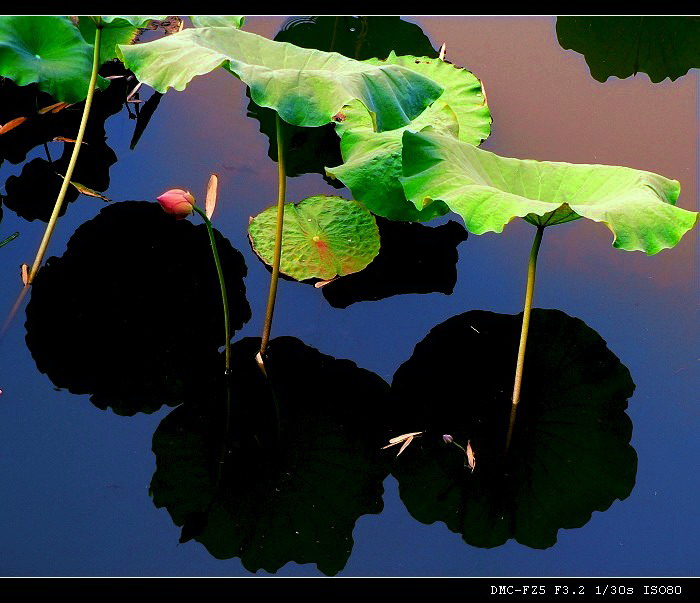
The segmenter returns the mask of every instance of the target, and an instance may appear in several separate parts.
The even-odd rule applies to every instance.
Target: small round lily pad
[[[297,204],[291,203],[285,204],[280,271],[297,280],[316,278],[327,280],[357,272],[365,268],[378,254],[380,246],[379,232],[374,216],[359,202],[337,196],[317,195],[305,199]],[[254,251],[268,266],[273,264],[277,207],[270,207],[252,219],[249,225],[249,234]]]

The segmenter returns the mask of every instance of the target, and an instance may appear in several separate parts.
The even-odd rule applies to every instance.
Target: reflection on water
[[[388,385],[376,375],[348,361],[326,356],[295,338],[283,337],[271,340],[266,365],[272,381],[268,384],[253,359],[261,340],[246,338],[233,345],[233,373],[229,402],[224,392],[195,406],[182,406],[163,419],[152,440],[158,466],[150,487],[155,506],[166,507],[176,525],[183,527],[180,543],[195,538],[217,559],[240,557],[246,570],[275,572],[288,562],[315,563],[322,573],[333,576],[345,566],[353,545],[352,533],[356,520],[362,515],[382,511],[382,481],[390,471],[380,450]]]
[[[511,538],[536,549],[553,546],[560,528],[579,528],[590,520],[592,511],[605,511],[615,499],[625,499],[634,487],[637,462],[635,450],[629,445],[633,426],[624,411],[635,387],[628,372],[598,334],[581,321],[556,310],[533,310],[529,335],[522,394],[511,447],[504,460],[504,449],[522,315],[512,316],[474,310],[457,316],[435,327],[416,348],[412,357],[397,370],[391,387],[398,420],[393,434],[419,430],[426,432],[398,458],[392,471],[399,481],[401,497],[411,514],[422,523],[445,522],[450,530],[461,534],[467,543],[481,547],[497,547]],[[476,467],[472,473],[462,450],[443,441],[442,434],[448,434],[465,449],[469,442],[476,456]]]
[[[357,302],[370,300],[374,301],[401,294],[439,292],[448,295],[453,291],[457,278],[458,245],[467,239],[467,232],[462,225],[454,221],[434,228],[415,223],[396,222],[377,216],[377,222],[381,239],[381,248],[376,258],[363,270],[336,280],[323,287],[323,295],[332,307],[343,308]]]
[[[62,142],[62,155],[56,158],[56,143],[62,139],[73,140],[77,133],[82,114],[82,104],[40,113],[40,109],[56,104],[51,96],[40,91],[33,85],[21,87],[6,79],[0,77],[0,124],[19,117],[27,117],[26,121],[0,137],[0,165],[4,159],[16,164],[24,161],[28,152],[38,145],[44,145],[46,158],[35,158],[24,165],[20,175],[9,177],[5,183],[6,194],[2,198],[3,204],[25,220],[39,220],[48,222],[73,150],[73,142]],[[115,153],[106,143],[105,120],[120,110],[126,97],[127,83],[122,68],[121,77],[112,81],[107,90],[96,93],[84,139],[84,146],[76,164],[72,180],[96,191],[105,191],[109,186],[109,169],[117,160]],[[60,215],[64,214],[69,203],[75,201],[79,195],[77,188],[69,187]],[[102,70],[105,74],[115,70],[108,65]]]
[[[47,374],[54,384],[75,393],[89,393],[94,404],[100,408],[110,407],[118,414],[131,415],[137,412],[152,412],[165,404],[173,406],[203,396],[203,384],[193,379],[195,375],[219,366],[218,347],[225,343],[219,284],[205,226],[177,220],[166,214],[157,203],[137,202],[119,202],[102,210],[98,216],[82,225],[73,235],[63,256],[50,258],[38,274],[31,290],[31,300],[27,308],[26,341],[40,371]],[[251,315],[243,282],[247,270],[241,255],[217,232],[217,243],[226,278],[233,331],[241,328]]]
[[[27,312],[27,342],[36,366],[23,346],[2,349],[2,455],[14,461],[3,465],[5,573],[70,573],[78,567],[87,574],[216,574],[277,569],[289,561],[314,563],[323,573],[450,574],[585,574],[693,572],[692,501],[695,487],[681,458],[692,459],[696,448],[688,279],[694,248],[690,236],[675,250],[651,258],[609,250],[609,237],[583,225],[555,234],[543,259],[555,273],[540,282],[548,303],[583,314],[634,371],[640,402],[666,396],[665,405],[634,404],[635,446],[640,456],[639,476],[625,407],[634,387],[627,372],[594,331],[559,312],[534,311],[526,363],[524,390],[510,456],[501,464],[516,351],[518,317],[472,311],[438,326],[394,377],[393,396],[381,379],[353,362],[389,376],[428,327],[462,310],[464,303],[511,312],[521,303],[522,239],[472,237],[455,296],[400,297],[339,312],[330,308],[407,293],[453,291],[458,245],[466,233],[454,223],[435,228],[404,224],[382,225],[383,254],[365,271],[326,286],[316,307],[309,286],[288,287],[277,310],[279,332],[298,333],[317,321],[314,346],[355,361],[333,359],[292,338],[278,337],[269,346],[280,419],[269,390],[252,365],[253,338],[234,345],[233,395],[229,404],[219,381],[223,333],[218,285],[204,228],[166,216],[155,203],[117,202],[78,230],[63,257],[51,258],[36,280]],[[646,77],[600,85],[592,81],[576,57],[557,46],[553,19],[465,18],[419,18],[437,42],[447,41],[449,57],[484,78],[496,121],[489,149],[511,156],[630,165],[678,177],[684,185],[680,205],[690,209],[696,196],[696,78],[693,74],[670,85],[650,86]],[[245,219],[261,210],[261,191],[275,189],[264,148],[255,146],[256,124],[246,124],[245,109],[228,98],[230,75],[223,74],[163,102],[133,155],[129,151],[128,119],[110,120],[110,143],[119,154],[108,197],[149,198],[155,172],[182,182],[201,181],[222,157],[243,166],[226,183],[226,202],[217,207],[217,226],[246,254]],[[0,156],[12,164],[24,161],[29,150],[56,136],[75,136],[80,111],[77,107],[28,122],[0,137]],[[382,479],[393,466],[407,510],[421,523],[442,522],[472,545],[491,548],[512,539],[537,549],[555,544],[559,529],[578,527],[638,486],[634,498],[617,505],[547,553],[510,545],[488,552],[465,546],[445,530],[405,525],[390,479],[385,514],[356,523],[357,517],[382,510]],[[362,39],[364,20],[319,17],[285,29],[335,41],[336,49],[354,56],[373,36],[394,46],[388,20]],[[169,511],[183,541],[198,540],[215,558],[240,558],[244,565],[215,563],[196,543],[175,547],[178,536],[169,520],[160,521],[144,491],[154,463],[146,441],[161,416],[113,417],[51,390],[36,367],[59,387],[90,395],[94,405],[126,415],[184,403],[163,419],[152,440],[158,466],[150,484],[154,504]],[[6,282],[16,282],[16,267],[34,253],[39,235],[7,210],[0,240],[19,229],[22,236],[0,250]],[[219,236],[237,329],[249,319],[242,257]],[[319,141],[291,136],[291,173],[312,173],[336,162],[309,151]],[[252,255],[247,290],[258,293],[261,314],[269,277]],[[92,217],[101,201],[73,204],[59,232]],[[424,430],[396,460],[397,447],[381,450],[391,436]],[[476,452],[476,468],[472,474],[460,449],[442,442],[443,433]],[[319,176],[289,182],[306,196],[318,192]],[[398,52],[436,56],[426,47],[409,46]],[[6,102],[0,102],[0,122],[15,117]],[[274,34],[277,20],[250,22]],[[35,106],[33,87],[27,87],[23,106]],[[126,446],[135,454],[107,466]],[[393,245],[393,228],[412,245]],[[94,126],[99,147],[104,119]],[[93,172],[105,179],[109,165]],[[252,322],[243,335],[259,332]],[[292,565],[282,572],[305,573]]]
[[[700,18],[685,16],[610,16],[580,17],[566,16],[557,18],[557,37],[562,48],[574,50],[584,55],[592,76],[603,83],[610,77],[627,78],[639,72],[647,73],[652,82],[660,82],[666,78],[674,80],[686,74],[689,69],[700,67]]]

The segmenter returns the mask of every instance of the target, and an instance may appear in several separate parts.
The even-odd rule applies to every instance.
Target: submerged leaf
[[[409,124],[400,129],[380,133],[374,132],[371,117],[360,103],[354,102],[343,109],[343,120],[337,124],[336,130],[341,136],[341,148],[344,164],[333,168],[327,168],[327,174],[340,180],[350,189],[354,197],[361,201],[375,214],[395,220],[408,221],[425,221],[448,212],[447,206],[440,203],[432,204],[426,208],[417,208],[407,201],[399,179],[402,175],[402,135],[405,130],[419,131],[427,129],[452,135],[469,144],[478,145],[490,135],[491,117],[480,82],[471,72],[438,59],[410,56],[397,56],[392,52],[386,61],[371,60],[367,63],[397,65],[429,77],[444,87],[442,96]]]
[[[450,137],[431,133],[413,133],[407,130],[404,134],[403,151],[403,185],[407,196],[419,209],[439,200],[462,217],[468,230],[474,233],[501,232],[506,224],[516,217],[523,217],[532,224],[547,226],[584,217],[606,224],[615,236],[612,246],[627,250],[639,250],[652,254],[673,246],[697,223],[698,214],[674,206],[680,192],[680,184],[656,174],[624,167],[526,160],[501,157]]]
[[[258,105],[275,109],[283,120],[295,125],[313,127],[329,123],[342,107],[354,99],[359,99],[375,117],[378,131],[404,126],[442,93],[442,87],[428,78],[396,65],[374,66],[349,59],[338,54],[300,48],[291,44],[272,41],[260,36],[231,27],[205,27],[186,30],[156,41],[132,46],[119,46],[120,57],[137,78],[160,92],[165,92],[170,86],[182,91],[192,78],[223,66],[249,86],[251,97]]]
[[[336,196],[317,195],[303,200],[297,205],[291,203],[285,204],[280,271],[297,280],[316,278],[326,280],[360,271],[368,265],[379,252],[380,242],[377,224],[371,213],[359,203]],[[271,207],[256,216],[249,224],[249,234],[254,249],[260,258],[269,265],[273,264],[277,211],[277,207]]]

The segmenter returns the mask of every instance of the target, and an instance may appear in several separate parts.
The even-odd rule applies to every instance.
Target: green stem
[[[39,269],[47,248],[61,210],[67,189],[68,189],[81,147],[87,124],[89,114],[91,107],[97,80],[99,65],[99,53],[102,31],[102,25],[97,22],[96,26],[93,57],[92,70],[81,121],[71,157],[51,216],[28,277],[28,284],[32,283]]]
[[[206,225],[209,236],[212,251],[218,275],[224,314],[225,336],[225,372],[229,375],[231,355],[230,342],[231,336],[229,310],[226,287],[222,268],[211,222],[204,211],[195,205],[193,205],[193,209],[201,216]]]
[[[506,441],[506,453],[508,450],[512,435],[517,408],[520,401],[521,386],[523,374],[525,353],[533,299],[535,282],[537,258],[544,230],[544,226],[539,225],[534,239],[529,257],[527,283],[522,325],[516,368],[511,410],[508,431]]]
[[[0,241],[0,248],[4,246],[19,236],[19,232],[15,232],[2,241]]]
[[[276,129],[278,164],[278,194],[275,243],[272,271],[265,321],[263,331],[260,351],[257,357],[258,366],[265,374],[264,357],[269,340],[273,316],[279,277],[281,255],[285,197],[286,193],[286,176],[284,156],[284,148],[282,130],[282,122],[278,114],[276,120]]]

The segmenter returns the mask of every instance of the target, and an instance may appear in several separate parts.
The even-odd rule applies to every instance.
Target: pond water
[[[521,313],[533,226],[516,219],[499,235],[468,236],[446,216],[421,229],[372,279],[343,288],[342,282],[322,288],[281,280],[272,334],[278,350],[300,366],[280,366],[293,407],[284,418],[292,439],[269,455],[251,454],[241,435],[231,461],[221,462],[220,417],[204,403],[212,385],[196,378],[209,359],[199,352],[219,326],[218,288],[198,272],[213,269],[202,227],[172,222],[156,207],[123,203],[153,200],[167,188],[189,188],[201,199],[211,171],[219,175],[221,192],[213,224],[235,249],[224,252],[237,307],[235,341],[261,335],[270,276],[247,240],[248,219],[276,202],[277,169],[258,121],[246,116],[249,101],[243,84],[222,70],[194,80],[185,92],[167,92],[134,150],[129,150],[134,124],[123,108],[106,121],[107,144],[114,152],[105,193],[112,203],[81,195],[60,219],[49,249],[51,272],[34,286],[0,344],[0,532],[0,574],[8,576],[203,576],[207,575],[350,576],[691,576],[697,573],[700,408],[698,404],[697,233],[691,231],[676,247],[653,256],[613,249],[607,228],[583,219],[546,230],[539,260],[535,307],[555,311],[534,314],[529,392],[532,399],[579,407],[587,417],[576,458],[553,467],[536,447],[519,450],[526,468],[504,486],[478,485],[477,510],[464,511],[461,484],[435,482],[434,471],[469,476],[427,436],[449,432],[466,447],[465,425],[493,412],[487,401],[514,370],[514,315]],[[630,166],[681,181],[680,207],[698,210],[698,73],[653,84],[645,74],[600,83],[592,78],[583,57],[558,45],[554,17],[412,17],[436,50],[445,42],[449,61],[468,68],[484,82],[493,119],[492,134],[482,147],[507,157]],[[0,309],[6,317],[20,292],[19,264],[31,261],[46,224],[21,218],[6,201],[0,224],[0,240],[16,231],[21,235],[0,250]],[[314,173],[288,179],[287,199],[294,202],[319,193],[351,196]],[[285,23],[285,17],[248,17],[246,29],[273,38]],[[393,435],[424,430],[397,460],[391,449],[374,454]],[[476,473],[488,467],[489,432],[475,430]],[[240,424],[270,421],[252,402]],[[438,324],[476,310],[438,330],[414,357],[414,349]],[[6,160],[0,168],[3,183],[23,168]],[[256,381],[249,397],[262,405],[269,397]],[[522,423],[535,434],[537,417],[523,409]],[[395,372],[412,357],[393,385],[405,395],[387,394]],[[250,355],[251,341],[240,341],[233,354]],[[183,397],[200,397],[199,403],[172,409]],[[45,157],[41,144],[26,159]],[[350,360],[360,368],[317,355]],[[502,534],[490,521],[509,524]],[[592,508],[577,508],[590,495]],[[524,529],[541,521],[550,527]]]

